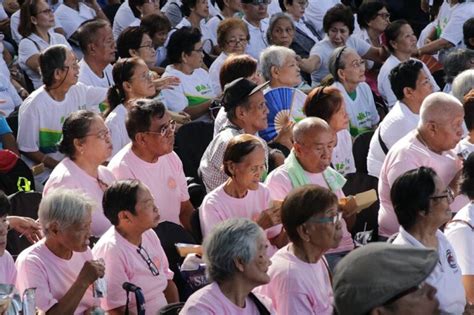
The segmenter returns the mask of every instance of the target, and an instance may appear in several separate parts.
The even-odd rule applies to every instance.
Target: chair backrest
[[[357,172],[368,174],[367,165],[367,158],[371,139],[375,131],[369,131],[364,133],[360,134],[354,139],[353,148],[353,154],[356,168]]]
[[[11,203],[12,215],[19,216],[23,216],[32,218],[36,220],[38,217],[38,210],[40,202],[42,197],[41,193],[32,191],[27,192],[20,191],[8,197]],[[11,255],[15,257],[23,250],[31,245],[27,239],[14,230],[9,230],[7,237],[7,249]]]
[[[193,237],[194,237],[197,243],[201,244],[203,239],[203,238],[200,221],[199,216],[199,208],[195,208],[197,209],[192,213],[190,221]]]
[[[34,191],[35,189],[34,177],[32,171],[24,161],[18,158],[15,163],[14,166],[7,171],[0,171],[0,190],[3,190],[7,195],[11,195],[19,191]],[[0,161],[3,158],[7,158],[8,150],[0,150]]]
[[[186,124],[180,127],[175,138],[175,151],[182,161],[185,175],[191,177],[198,178],[198,174],[197,172],[201,158],[213,137],[213,123],[197,121]]]
[[[168,304],[160,309],[158,314],[161,315],[178,315],[184,306],[185,303],[183,302],[178,302],[176,303]]]

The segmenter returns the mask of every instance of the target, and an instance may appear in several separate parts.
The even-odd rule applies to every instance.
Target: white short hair
[[[452,86],[452,95],[462,102],[463,102],[464,97],[474,86],[474,69],[469,69],[464,71],[457,75],[453,81]]]
[[[271,72],[271,68],[275,66],[276,67],[281,67],[286,63],[287,58],[292,57],[296,57],[296,53],[291,49],[281,46],[273,46],[268,47],[261,52],[259,62],[261,72],[263,76],[267,81],[272,79]]]
[[[464,111],[462,104],[458,99],[451,95],[443,92],[436,92],[427,96],[423,101],[420,110],[420,116],[419,127],[425,125],[430,122],[439,122],[449,120],[456,114]]]

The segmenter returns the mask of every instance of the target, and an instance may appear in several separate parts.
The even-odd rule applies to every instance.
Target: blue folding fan
[[[267,141],[270,141],[276,137],[279,131],[291,121],[298,121],[304,118],[303,107],[306,98],[306,94],[297,89],[293,88],[281,87],[269,91],[264,95],[269,112],[267,117],[268,123],[268,127],[264,130],[259,132],[260,136]]]

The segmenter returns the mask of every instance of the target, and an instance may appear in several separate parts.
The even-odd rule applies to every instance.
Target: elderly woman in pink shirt
[[[107,283],[107,295],[101,302],[101,306],[109,315],[124,314],[126,307],[125,291],[121,288],[124,282],[130,282],[142,289],[146,304],[147,314],[157,314],[160,309],[169,303],[178,302],[178,293],[177,288],[172,279],[174,274],[169,268],[168,261],[157,235],[152,229],[158,225],[160,218],[159,211],[149,190],[144,184],[137,180],[124,180],[113,183],[104,193],[103,203],[105,215],[113,224],[99,240],[93,249],[94,256],[103,259],[107,268],[104,276]],[[136,308],[136,302],[133,298],[128,308],[133,312]]]
[[[273,246],[278,248],[286,244],[287,240],[280,224],[279,209],[271,206],[270,191],[259,181],[266,169],[265,144],[255,136],[247,134],[242,134],[231,139],[224,153],[223,164],[224,171],[229,177],[227,181],[208,194],[203,201],[199,212],[201,227],[204,237],[208,234],[217,223],[232,218],[247,218],[253,220],[266,231],[267,236]]]
[[[342,230],[341,221],[342,213],[338,211],[338,197],[328,189],[315,185],[306,185],[293,189],[283,201],[281,212],[282,222],[291,242],[273,255],[272,264],[269,269],[270,283],[255,290],[271,298],[274,307],[279,315],[308,314],[329,315],[333,313],[333,305],[334,301],[330,278],[329,267],[324,255],[328,249],[337,247],[342,238]]]
[[[206,238],[203,244],[204,252],[204,259],[206,263],[208,277],[213,282],[194,293],[187,301],[180,314],[185,315],[223,314],[228,315],[243,315],[276,314],[271,305],[271,301],[263,296],[250,292],[257,286],[268,283],[270,279],[267,274],[270,261],[267,254],[268,242],[263,230],[251,220],[242,218],[235,218],[219,223]]]
[[[100,261],[94,260],[91,251],[88,247],[92,220],[92,201],[85,195],[77,191],[65,189],[59,189],[44,197],[39,207],[38,215],[45,237],[41,240],[23,251],[18,257],[16,264],[18,273],[15,287],[21,292],[29,288],[36,288],[36,307],[41,313],[54,314],[82,314],[87,313],[99,305],[99,300],[93,297],[92,283],[104,275],[104,266]]]

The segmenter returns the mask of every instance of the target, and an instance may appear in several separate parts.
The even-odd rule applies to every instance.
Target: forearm
[[[190,201],[189,200],[187,201],[182,203],[179,217],[180,221],[184,228],[188,231],[192,231],[191,224],[191,217],[193,213],[195,210]]]
[[[417,55],[419,56],[424,54],[428,54],[430,55],[434,54],[440,50],[446,48],[450,48],[454,46],[452,43],[442,38],[433,41],[424,46],[419,49],[418,48]]]
[[[467,304],[468,303],[474,304],[474,275],[465,275],[462,277],[464,288],[465,288]]]
[[[169,304],[179,302],[179,295],[178,290],[173,280],[168,280],[168,284],[166,288],[163,292],[168,303]]]
[[[60,162],[56,160],[39,151],[34,151],[36,152],[23,152],[28,158],[37,163],[43,163],[46,168],[53,169]]]
[[[278,247],[276,248],[281,248],[286,245],[288,244],[288,238],[286,232],[282,229],[280,233],[280,234],[269,240],[272,245]]]
[[[75,311],[83,297],[89,285],[80,280],[76,280],[70,288],[62,298],[52,307],[45,313],[48,315],[52,315],[56,314],[60,315],[67,314],[74,314]]]
[[[11,133],[9,133],[1,136],[2,141],[4,150],[5,149],[7,149],[13,152],[19,156],[20,154],[16,141],[14,137]]]
[[[188,113],[191,117],[193,121],[194,120],[202,116],[203,115],[208,113],[209,107],[212,101],[210,100],[201,104],[193,106],[189,106],[184,109],[184,112]]]
[[[305,72],[310,73],[317,70],[318,69],[320,65],[319,60],[320,62],[320,58],[316,56],[309,56],[308,58],[302,59],[301,60],[299,64],[300,69]]]

